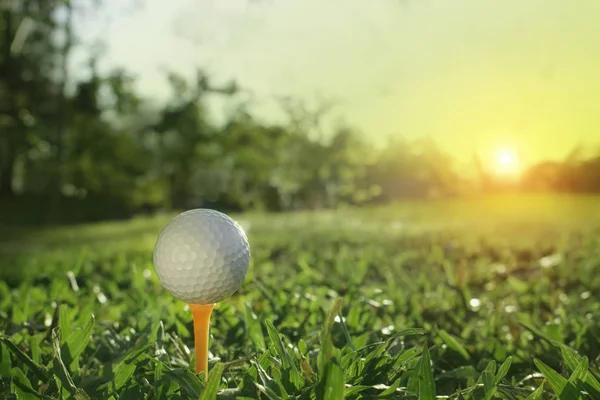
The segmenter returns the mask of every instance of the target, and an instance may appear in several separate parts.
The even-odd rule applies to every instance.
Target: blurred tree
[[[596,193],[600,192],[600,151],[594,155],[586,157],[581,146],[576,146],[567,156],[562,162],[556,162],[544,161],[536,164],[527,169],[523,175],[521,182],[521,188],[524,190],[539,190],[559,192],[569,192]]]
[[[545,191],[558,190],[562,185],[561,181],[565,172],[562,165],[556,162],[542,162],[544,163],[539,163],[529,168],[523,175],[521,179],[521,185],[525,190],[532,191]]]
[[[0,27],[2,34],[0,41],[0,135],[0,196],[9,197],[14,195],[13,179],[18,164],[32,148],[41,157],[50,157],[54,149],[48,139],[52,132],[47,127],[47,123],[57,111],[56,96],[60,88],[52,74],[56,71],[57,61],[56,45],[53,39],[57,26],[53,16],[63,5],[63,0],[15,0],[0,3],[1,22]]]
[[[399,197],[413,196],[416,192],[414,177],[415,170],[417,166],[414,164],[409,142],[398,137],[389,140],[387,144],[380,154],[371,172],[371,178],[381,189],[380,201],[387,202]]]
[[[207,77],[202,71],[198,71],[196,79],[192,86],[181,76],[174,73],[169,74],[169,79],[173,92],[172,100],[159,112],[160,120],[150,127],[158,135],[155,147],[160,180],[165,192],[163,205],[165,209],[189,207],[189,199],[198,195],[197,189],[192,189],[191,181],[192,177],[198,171],[209,167],[210,160],[203,158],[198,159],[198,153],[204,152],[200,147],[205,146],[210,147],[217,133],[214,128],[209,124],[206,107],[204,103],[206,96],[211,93],[216,93],[228,96],[235,94],[237,88],[234,83],[222,87],[212,86]]]
[[[403,197],[451,196],[461,193],[463,186],[451,159],[429,138],[410,141],[395,136],[383,149],[374,149],[368,136],[345,126],[330,124],[334,102],[321,102],[312,108],[302,101],[285,97],[281,102],[288,120],[278,124],[261,122],[253,117],[244,103],[228,117],[221,127],[211,122],[207,101],[215,94],[234,100],[239,91],[235,83],[217,86],[200,70],[192,80],[173,73],[167,75],[173,94],[164,104],[155,104],[138,96],[134,88],[134,77],[121,68],[102,73],[97,65],[103,53],[91,51],[87,78],[77,80],[66,66],[79,42],[72,25],[80,15],[72,0],[13,0],[0,3],[0,207],[0,221],[22,222],[26,214],[36,222],[76,222],[128,216],[140,210],[186,208],[206,206],[235,210],[280,210],[333,207],[391,201]],[[575,150],[561,163],[538,163],[523,175],[522,188],[578,192],[600,192],[600,153],[585,156],[580,148]],[[483,191],[498,190],[491,175],[475,160]]]
[[[282,207],[279,196],[279,187],[276,176],[282,162],[282,152],[290,138],[282,127],[260,125],[242,108],[226,125],[219,133],[218,145],[220,149],[221,157],[215,164],[224,180],[221,193],[224,203],[237,209],[245,209],[280,210]]]
[[[321,176],[325,181],[325,188],[328,207],[334,207],[344,204],[359,204],[366,203],[379,194],[380,187],[368,181],[367,176],[375,161],[375,150],[368,144],[363,136],[349,128],[339,128],[334,133],[326,150],[326,163],[321,171]]]
[[[387,145],[380,154],[371,174],[371,178],[381,189],[380,201],[386,202],[403,197],[422,197],[455,195],[459,186],[458,174],[454,171],[451,158],[439,150],[434,141],[428,138],[412,142],[396,137],[389,141]]]

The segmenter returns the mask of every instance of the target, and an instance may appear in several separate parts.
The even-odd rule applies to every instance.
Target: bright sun
[[[497,150],[495,155],[494,166],[496,173],[504,175],[512,175],[517,174],[521,171],[521,167],[519,159],[516,153],[513,149],[506,148]]]

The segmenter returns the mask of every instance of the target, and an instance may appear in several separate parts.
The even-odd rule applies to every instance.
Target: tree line
[[[281,123],[260,122],[242,105],[221,125],[212,123],[206,104],[210,95],[235,97],[239,89],[236,83],[218,87],[200,70],[193,81],[171,72],[166,76],[173,90],[171,99],[158,107],[133,90],[134,76],[122,69],[100,74],[97,64],[101,53],[90,55],[87,79],[75,79],[67,64],[78,41],[72,27],[78,11],[69,0],[16,0],[2,3],[0,14],[0,222],[39,223],[74,222],[126,217],[135,213],[206,206],[230,210],[256,209],[274,211],[389,202],[402,197],[455,196],[477,187],[493,190],[488,173],[480,170],[481,184],[467,183],[454,169],[452,159],[429,139],[410,141],[397,137],[382,148],[375,148],[368,137],[347,126],[332,128],[322,136],[314,133],[323,130],[318,113],[305,111],[299,106],[290,108],[288,121]],[[524,175],[523,187],[549,190],[600,191],[600,157],[584,160],[574,157],[560,164],[534,166]]]

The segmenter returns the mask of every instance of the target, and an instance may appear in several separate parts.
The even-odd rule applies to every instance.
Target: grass
[[[207,384],[193,373],[193,339],[190,309],[163,290],[155,276],[150,256],[156,235],[172,215],[82,226],[33,230],[3,227],[0,236],[0,396],[7,399],[185,399],[242,398],[281,399],[427,399],[440,398],[467,399],[600,399],[600,357],[600,199],[591,197],[530,196],[420,203],[406,202],[385,208],[236,216],[247,227],[254,260],[242,290],[216,307],[212,317],[210,375]]]

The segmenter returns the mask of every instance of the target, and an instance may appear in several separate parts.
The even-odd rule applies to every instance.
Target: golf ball
[[[250,261],[250,249],[246,235],[241,226],[228,216],[218,211],[206,209],[193,209],[180,214],[170,221],[159,234],[153,254],[154,265],[159,279],[164,287],[175,297],[190,304],[211,304],[219,302],[235,293],[241,286],[246,276]]]

